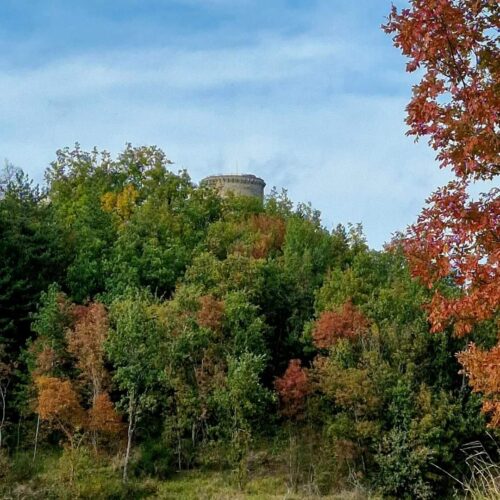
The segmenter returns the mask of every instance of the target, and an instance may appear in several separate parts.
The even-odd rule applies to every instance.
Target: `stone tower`
[[[219,190],[220,194],[224,197],[227,193],[231,192],[239,196],[249,196],[258,198],[263,201],[265,184],[264,180],[251,174],[244,174],[240,175],[234,174],[230,174],[226,175],[217,175],[204,178],[201,182],[209,185]]]

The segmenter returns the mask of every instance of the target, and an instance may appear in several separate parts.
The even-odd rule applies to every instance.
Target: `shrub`
[[[136,476],[140,477],[147,476],[151,476],[162,479],[165,479],[175,471],[175,455],[173,450],[160,440],[161,441],[148,441],[143,444],[140,449],[140,458],[132,465],[132,473]]]

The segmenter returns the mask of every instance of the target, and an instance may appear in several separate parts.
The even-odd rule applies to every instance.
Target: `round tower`
[[[264,180],[251,174],[230,174],[226,175],[217,175],[204,178],[201,182],[209,185],[217,189],[222,196],[224,196],[231,192],[239,196],[247,196],[259,198],[263,202],[265,184]]]

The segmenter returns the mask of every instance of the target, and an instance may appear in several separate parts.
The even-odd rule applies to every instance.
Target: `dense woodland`
[[[7,498],[273,498],[328,495],[332,498],[499,498],[500,358],[499,311],[500,295],[500,197],[495,182],[500,172],[498,31],[500,6],[488,0],[411,0],[409,9],[393,9],[384,28],[408,60],[407,71],[420,73],[407,109],[408,134],[428,138],[441,166],[453,172],[453,180],[432,194],[417,221],[380,251],[368,248],[360,224],[325,228],[317,211],[309,204],[293,203],[284,192],[273,191],[263,200],[232,196],[221,198],[211,187],[194,185],[186,171],[172,172],[171,163],[158,147],[128,147],[115,159],[105,152],[64,149],[57,152],[41,186],[35,186],[21,170],[7,163],[0,176],[0,496]],[[486,191],[470,196],[477,182]]]
[[[272,192],[264,201],[242,197],[220,198],[211,188],[193,185],[186,172],[171,173],[166,156],[155,147],[128,148],[114,160],[106,153],[63,149],[46,173],[47,185],[42,189],[33,185],[19,169],[5,169],[0,204],[1,296],[2,486],[5,495],[14,494],[16,484],[36,477],[38,464],[57,453],[44,484],[44,495],[120,496],[145,476],[167,480],[178,471],[196,468],[226,470],[228,477],[243,489],[251,474],[252,459],[282,471],[290,491],[308,487],[321,494],[359,485],[386,495],[428,498],[458,486],[449,475],[465,480],[469,472],[461,446],[477,440],[490,447],[478,396],[471,393],[455,355],[467,344],[448,330],[432,335],[424,307],[431,292],[410,277],[406,261],[397,244],[384,251],[369,250],[359,226],[323,228],[319,213],[306,204],[293,205],[285,193]],[[494,323],[485,322],[473,335],[479,344],[489,348],[496,340]]]

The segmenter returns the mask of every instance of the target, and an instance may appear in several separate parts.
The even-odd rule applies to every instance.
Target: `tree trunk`
[[[6,415],[6,401],[7,387],[3,388],[4,387],[0,387],[0,396],[2,404],[2,412],[0,422],[0,450],[2,447],[2,433],[5,421]]]
[[[22,416],[20,415],[18,420],[17,431],[16,451],[17,454],[19,452],[20,440],[20,431],[22,419]]]
[[[181,438],[179,429],[177,429],[177,446],[178,466],[178,470],[181,471],[182,467],[182,461],[181,456],[182,458],[181,451]]]
[[[93,380],[93,392],[92,405],[94,409],[95,407],[98,395],[100,394],[100,387],[98,379],[94,375]],[[91,438],[91,442],[94,450],[94,452],[97,456],[98,446],[98,436],[97,432],[94,428],[90,434]]]
[[[40,416],[38,413],[37,420],[36,429],[34,446],[33,457],[33,462],[34,462],[36,458],[37,448],[38,437],[40,424]]]
[[[127,482],[127,477],[128,465],[130,454],[132,439],[134,431],[135,425],[135,410],[133,400],[132,402],[132,398],[129,405],[129,420],[127,438],[127,445],[123,473],[123,482]]]

